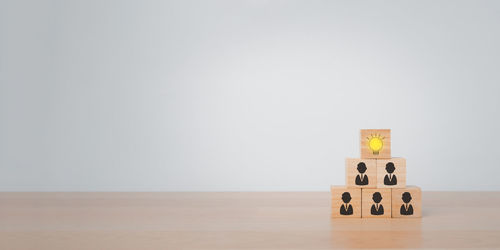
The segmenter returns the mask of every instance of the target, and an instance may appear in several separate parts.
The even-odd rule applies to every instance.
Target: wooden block
[[[346,169],[346,186],[350,188],[377,188],[377,168],[375,159],[346,158],[346,163],[345,161]]]
[[[396,188],[392,189],[392,218],[420,218],[422,215],[421,189],[416,186],[408,186],[405,188]]]
[[[377,169],[377,188],[402,188],[406,187],[406,160],[403,158],[394,158],[390,159],[376,159]]]
[[[362,218],[391,218],[391,208],[392,210],[391,204],[392,200],[391,199],[391,189],[385,189],[376,188],[372,189],[362,189]]]
[[[391,129],[362,129],[360,132],[360,138],[361,158],[382,159],[386,159],[391,158]]]
[[[344,186],[331,186],[332,204],[332,218],[361,218],[361,189],[357,188],[348,188]]]

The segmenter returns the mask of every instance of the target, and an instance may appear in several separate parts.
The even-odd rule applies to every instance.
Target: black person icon
[[[410,202],[412,198],[410,193],[408,192],[404,192],[402,195],[402,199],[405,204],[402,205],[400,209],[400,214],[403,215],[413,215],[413,206],[410,204],[408,203]]]
[[[395,167],[393,162],[389,162],[386,164],[386,168],[385,168],[388,174],[385,175],[384,180],[384,185],[388,185],[392,186],[393,185],[397,185],[397,177],[392,173],[395,171]]]
[[[344,203],[344,204],[341,205],[340,210],[340,214],[343,215],[352,215],[353,213],[353,208],[351,204],[349,204],[350,200],[351,200],[351,196],[349,192],[344,192],[342,195],[342,199]]]
[[[371,207],[371,214],[374,215],[383,215],[384,213],[384,208],[382,204],[378,204],[381,202],[382,198],[380,192],[374,192],[372,198],[375,203]]]
[[[368,181],[368,177],[365,173],[367,169],[367,168],[364,162],[359,162],[357,166],[357,169],[359,173],[356,177],[355,182],[356,185],[368,185],[369,179]]]

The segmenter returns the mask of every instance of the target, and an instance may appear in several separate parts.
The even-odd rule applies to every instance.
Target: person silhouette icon
[[[386,164],[386,168],[385,168],[388,174],[385,175],[384,180],[384,185],[391,185],[389,186],[397,185],[397,177],[392,173],[395,171],[395,167],[393,162],[389,162]]]
[[[410,202],[412,198],[410,193],[408,192],[404,192],[402,195],[402,199],[405,204],[402,205],[400,209],[400,214],[403,215],[413,215],[413,206],[410,204],[408,203]]]
[[[382,204],[378,204],[381,202],[382,198],[380,192],[374,192],[372,198],[375,203],[371,207],[371,214],[374,215],[383,215],[384,213],[384,208]]]
[[[356,177],[355,182],[356,185],[368,185],[369,180],[367,175],[365,173],[367,169],[367,168],[364,162],[360,162],[357,166],[357,169],[359,173]]]
[[[349,192],[344,192],[342,195],[342,199],[344,203],[344,204],[341,205],[340,210],[340,214],[343,215],[352,215],[353,213],[353,208],[351,204],[349,204],[350,200],[351,200],[351,196]]]

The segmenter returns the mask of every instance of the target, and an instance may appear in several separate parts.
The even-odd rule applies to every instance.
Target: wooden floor
[[[215,249],[308,249],[357,248],[500,248],[500,192],[423,192],[423,219],[330,219],[330,196],[328,192],[264,193],[229,193],[0,193],[0,249]]]

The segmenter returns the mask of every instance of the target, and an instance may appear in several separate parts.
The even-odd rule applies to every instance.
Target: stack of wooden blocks
[[[390,129],[363,129],[360,133],[360,138],[361,158],[347,158],[345,162],[346,176],[346,186],[331,186],[332,204],[332,218],[404,218],[421,217],[421,188],[414,186],[406,186],[406,160],[403,158],[391,158],[391,133]]]

